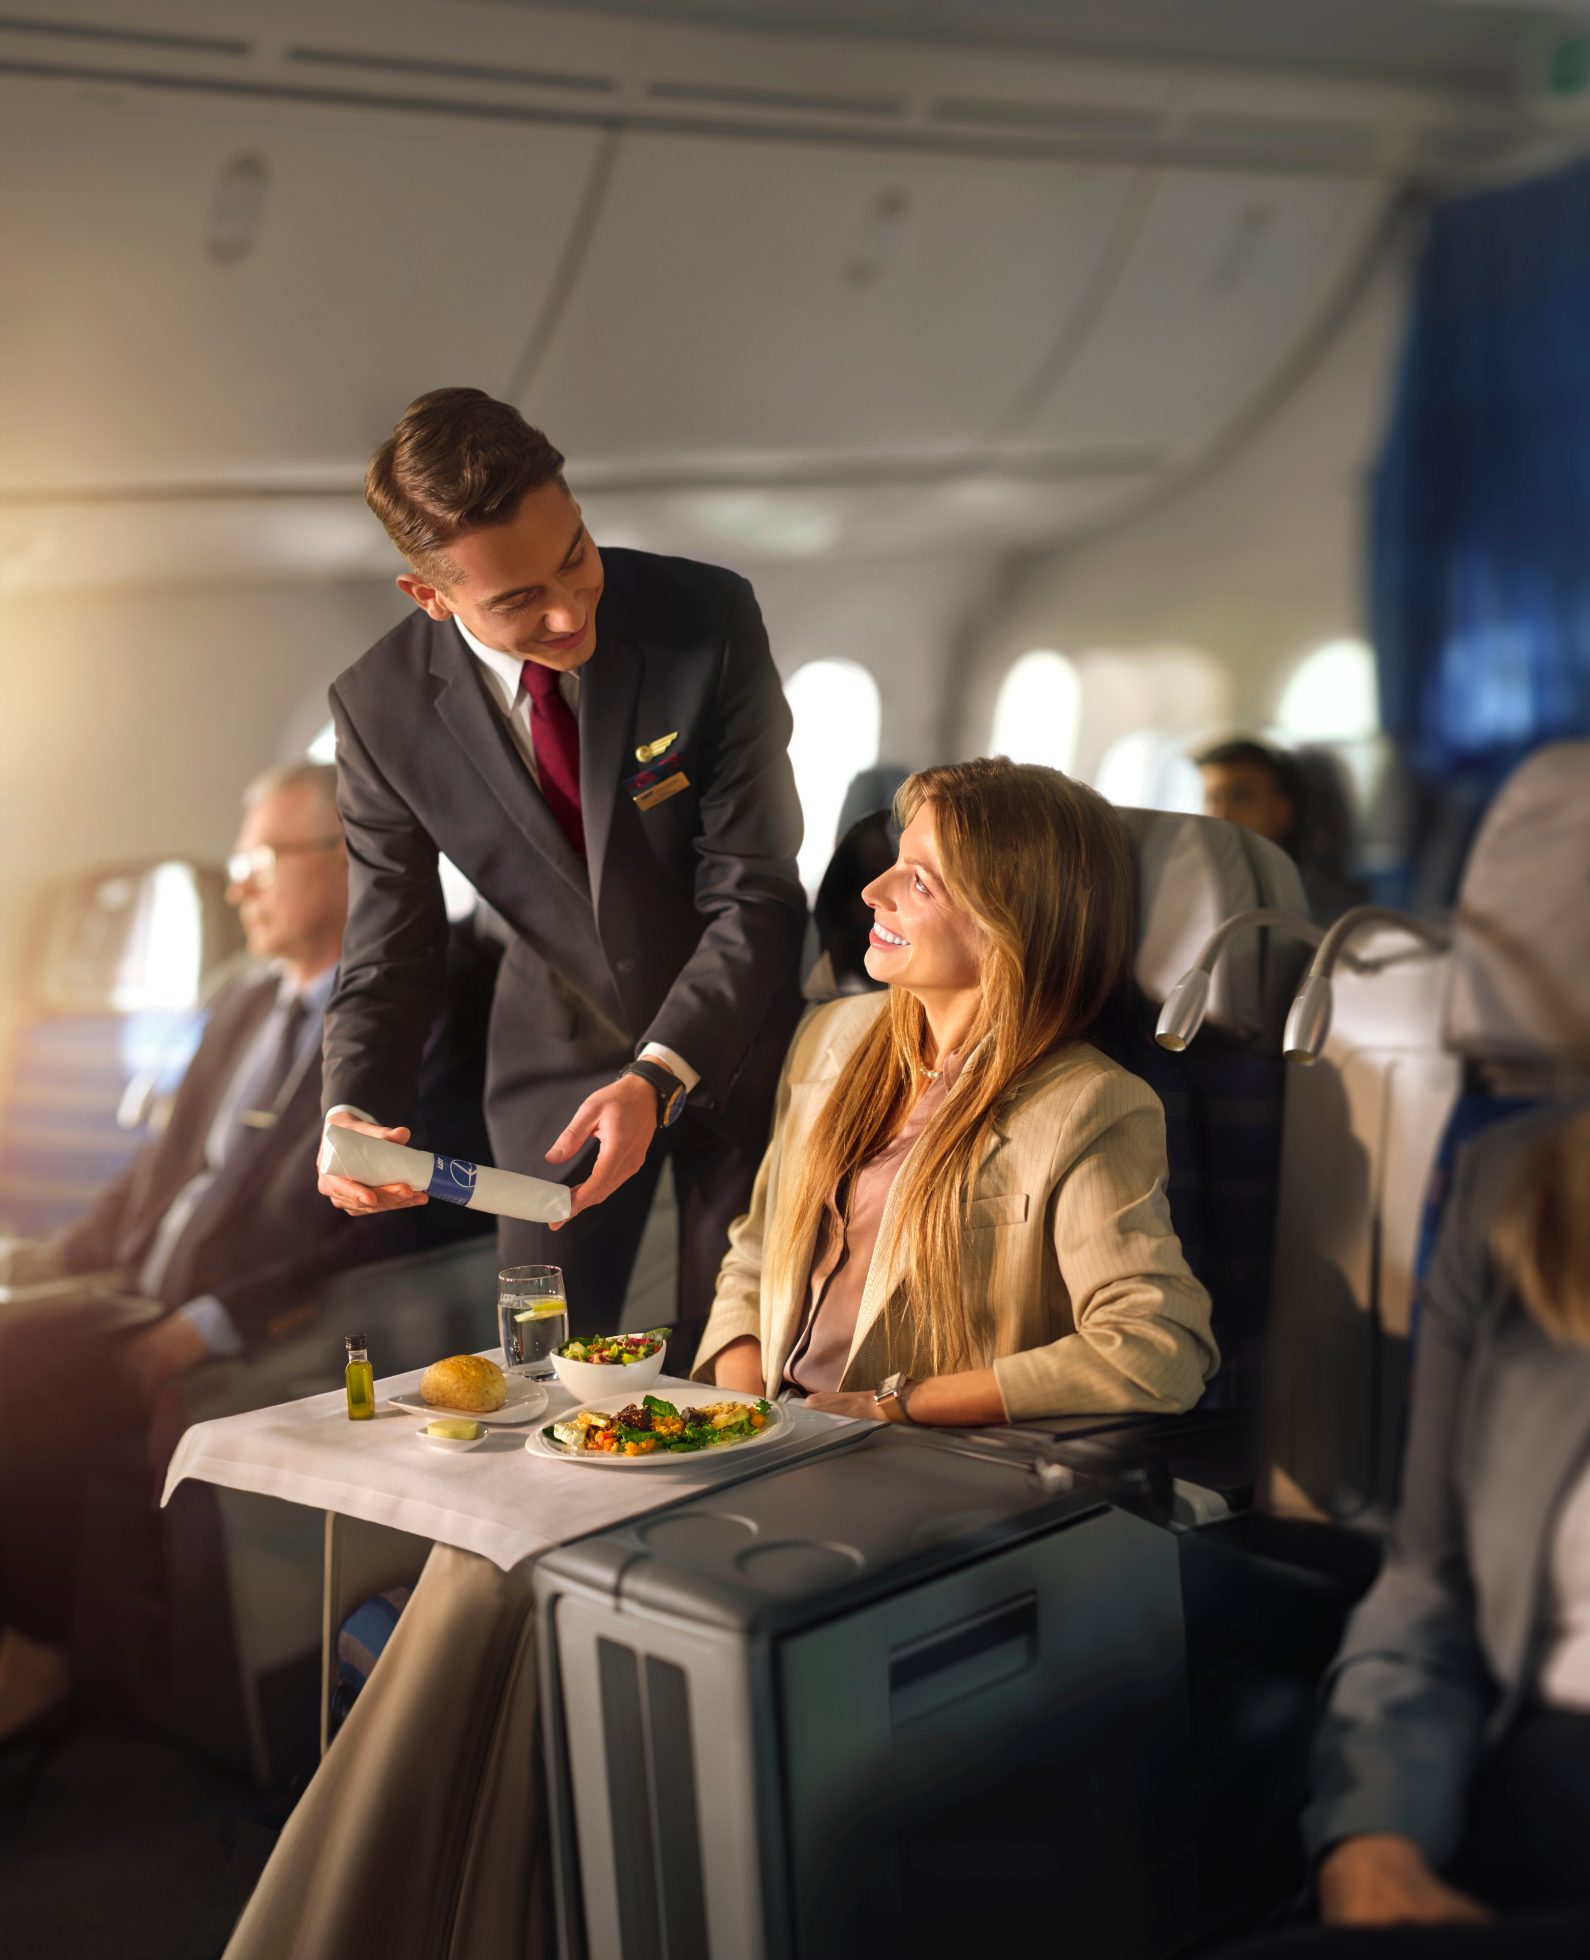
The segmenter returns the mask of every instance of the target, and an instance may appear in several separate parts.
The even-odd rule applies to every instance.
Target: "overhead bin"
[[[0,252],[8,269],[8,302],[0,317],[0,488],[15,490],[179,482],[356,481],[370,450],[413,394],[443,383],[506,387],[554,280],[599,138],[590,130],[444,124],[396,114],[95,88],[0,86]]]
[[[1061,326],[1089,296],[1122,215],[1133,173],[1119,166],[942,155],[723,137],[630,134],[623,139],[589,247],[555,335],[520,405],[581,459],[625,470],[782,466],[793,459],[930,458],[979,444],[1039,368]]]
[[[1367,250],[1388,190],[1382,179],[1187,170],[1163,174],[1155,185],[1122,271],[1102,304],[1079,353],[1055,375],[1055,387],[1011,436],[1010,448],[1019,451],[1155,447],[1173,461],[1216,439],[1261,392],[1336,300]]]

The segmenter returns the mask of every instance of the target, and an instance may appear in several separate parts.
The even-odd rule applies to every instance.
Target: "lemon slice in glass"
[[[566,1300],[561,1298],[539,1302],[533,1307],[514,1311],[512,1318],[517,1325],[553,1314],[560,1314],[566,1311]]]

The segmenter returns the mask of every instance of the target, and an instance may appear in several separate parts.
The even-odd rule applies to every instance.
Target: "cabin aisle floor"
[[[217,1960],[257,1879],[290,1807],[290,1794],[261,1791],[254,1783],[166,1739],[125,1726],[85,1722],[42,1757],[0,1757],[0,1949],[12,1960]]]

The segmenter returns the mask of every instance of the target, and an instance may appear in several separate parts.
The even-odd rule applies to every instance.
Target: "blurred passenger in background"
[[[923,771],[901,788],[899,858],[861,893],[872,922],[865,969],[888,993],[838,1000],[812,1014],[796,1036],[781,1084],[775,1126],[747,1215],[735,1224],[695,1374],[734,1389],[807,1395],[816,1408],[869,1419],[963,1426],[1098,1411],[1178,1412],[1194,1405],[1217,1364],[1208,1296],[1187,1267],[1169,1216],[1164,1114],[1153,1090],[1087,1043],[1088,1032],[1125,982],[1133,934],[1134,880],[1130,844],[1120,819],[1103,799],[1054,770],[994,758]]]
[[[165,1125],[80,1224],[53,1241],[15,1248],[0,1278],[14,1285],[84,1276],[84,1289],[66,1288],[48,1302],[0,1309],[0,1740],[65,1704],[81,1495],[91,1459],[146,1425],[157,1395],[211,1359],[244,1356],[307,1324],[316,1286],[338,1270],[413,1249],[418,1237],[409,1218],[395,1217],[372,1234],[354,1231],[315,1195],[312,1170],[320,1125],[320,1020],[335,974],[347,908],[347,867],[331,766],[308,763],[269,773],[248,788],[226,896],[238,908],[250,953],[275,971],[237,983],[220,995]],[[454,1096],[442,1121],[477,1123],[481,1073],[478,1038],[472,1075],[456,1045],[426,1078],[426,1099]]]
[[[1590,1204],[1590,1107],[1520,1117],[1486,1132],[1463,1156],[1423,1299],[1403,1497],[1387,1565],[1354,1616],[1332,1674],[1305,1827],[1323,1923],[1243,1944],[1242,1960],[1372,1960],[1475,1953],[1538,1960],[1590,1953]]]
[[[1202,782],[1205,815],[1239,824],[1281,847],[1297,865],[1311,913],[1317,923],[1327,925],[1368,896],[1348,873],[1351,844],[1350,806],[1340,773],[1329,757],[1314,751],[1302,757],[1243,736],[1207,748],[1195,758]]]

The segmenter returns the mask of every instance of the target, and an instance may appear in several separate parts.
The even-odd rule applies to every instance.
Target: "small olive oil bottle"
[[[349,1420],[373,1419],[375,1411],[373,1388],[373,1370],[368,1358],[366,1337],[361,1333],[345,1337],[347,1360],[345,1378]]]

